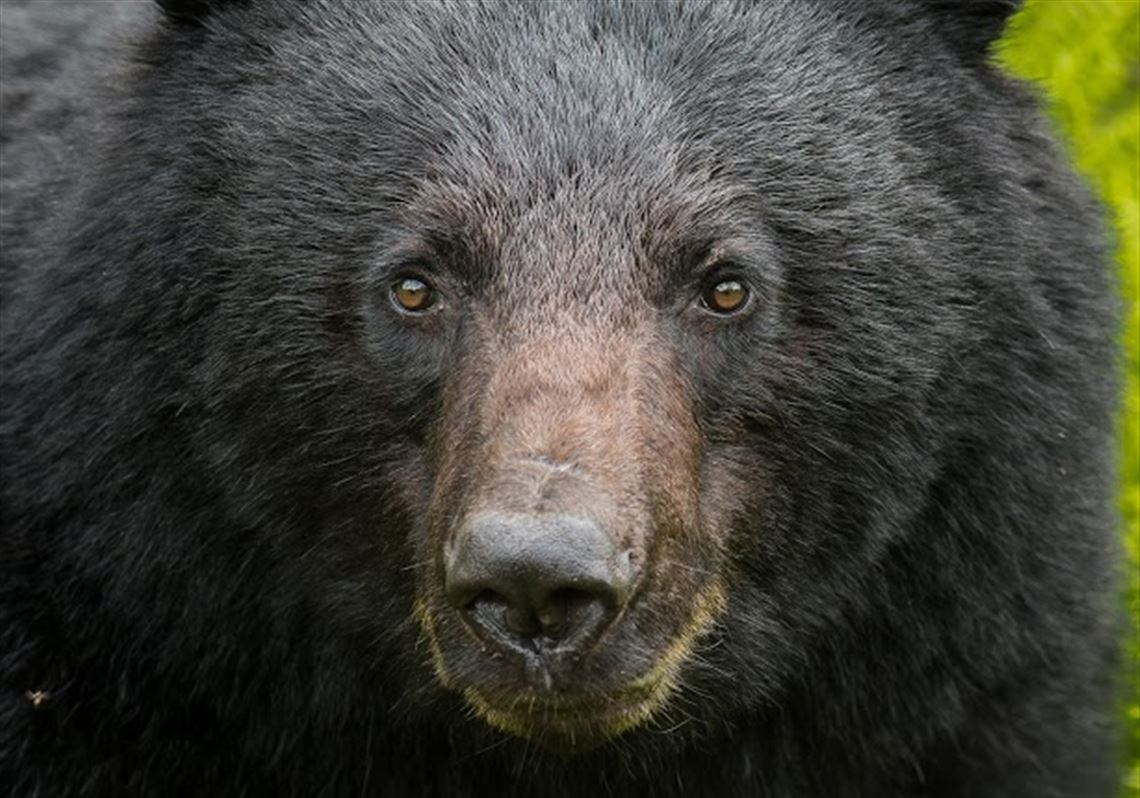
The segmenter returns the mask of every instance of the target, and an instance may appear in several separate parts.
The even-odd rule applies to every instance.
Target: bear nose
[[[511,516],[486,514],[476,517],[462,527],[445,557],[446,590],[450,601],[480,633],[507,647],[555,645],[572,649],[601,631],[616,617],[628,597],[633,575],[632,553],[619,553],[609,535],[594,521],[566,515],[539,515]]]

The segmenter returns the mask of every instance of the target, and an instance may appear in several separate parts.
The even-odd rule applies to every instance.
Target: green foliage
[[[1118,256],[1124,300],[1125,394],[1120,423],[1120,506],[1128,558],[1126,596],[1131,631],[1126,658],[1126,679],[1130,689],[1124,718],[1128,729],[1125,798],[1140,798],[1140,557],[1140,211],[1138,185],[1140,154],[1140,3],[1135,0],[1031,0],[1013,20],[998,53],[1000,61],[1015,74],[1037,81],[1046,91],[1052,113],[1078,165],[1110,209],[1117,234]]]

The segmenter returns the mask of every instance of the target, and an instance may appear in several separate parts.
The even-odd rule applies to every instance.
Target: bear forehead
[[[425,166],[443,171],[449,179],[486,181],[487,173],[476,173],[477,164],[502,179],[526,170],[526,179],[563,174],[569,161],[599,169],[609,165],[620,174],[650,175],[647,165],[669,164],[703,150],[740,154],[742,145],[779,146],[788,123],[840,116],[857,132],[882,116],[859,111],[868,99],[866,73],[872,60],[886,57],[882,47],[861,47],[868,33],[847,19],[848,46],[838,45],[833,22],[824,35],[820,9],[811,3],[768,3],[749,8],[728,5],[632,3],[447,4],[426,14],[414,4],[346,3],[332,21],[301,6],[287,24],[266,27],[256,15],[229,35],[217,37],[198,62],[201,69],[236,87],[233,125],[237,130],[301,122],[308,116],[326,116],[340,124],[359,128],[371,150],[422,171],[425,152],[437,155]],[[803,5],[801,14],[789,22],[787,5]],[[447,174],[449,163],[463,167]]]
[[[230,159],[238,195],[271,194],[298,215],[314,199],[300,196],[311,187],[339,193],[393,241],[419,236],[471,253],[473,259],[559,275],[576,256],[639,280],[662,276],[660,270],[636,268],[648,258],[659,265],[688,260],[711,244],[733,238],[755,240],[769,198],[815,210],[841,195],[856,194],[861,176],[896,156],[890,119],[864,116],[859,103],[839,102],[846,90],[865,99],[866,86],[837,47],[840,58],[820,59],[809,54],[836,37],[814,37],[821,11],[811,3],[798,3],[811,12],[791,25],[780,12],[787,3],[746,8],[718,5],[666,6],[650,3],[447,4],[434,14],[417,13],[415,4],[346,3],[341,15],[309,14],[302,4],[287,24],[235,26],[244,47],[221,37],[214,44],[227,52],[205,52],[198,64],[238,87],[229,101],[198,109],[205,118],[223,116],[218,151]],[[234,218],[254,230],[263,208],[247,201]],[[827,98],[814,89],[826,69]],[[327,214],[313,214],[313,224],[326,224]],[[873,170],[888,175],[891,164]]]

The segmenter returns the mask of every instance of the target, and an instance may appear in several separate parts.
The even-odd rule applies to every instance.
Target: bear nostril
[[[561,588],[552,592],[547,601],[538,609],[538,619],[546,636],[556,639],[566,636],[573,629],[588,626],[592,614],[601,615],[605,614],[605,591],[592,592],[571,588]]]
[[[542,627],[542,631],[550,637],[558,637],[566,625],[568,617],[572,591],[564,589],[559,589],[552,592],[546,601],[537,610],[538,619]]]
[[[533,637],[543,630],[544,625],[541,619],[527,608],[508,605],[503,613],[504,625],[508,631],[521,637]]]
[[[475,626],[495,633],[504,631],[522,637],[530,637],[538,634],[541,630],[541,624],[537,617],[525,608],[514,605],[507,598],[492,590],[483,590],[463,608],[468,618]]]
[[[545,600],[541,600],[534,605],[513,603],[502,595],[491,590],[483,590],[464,608],[471,620],[484,629],[503,629],[510,634],[522,638],[533,638],[541,635],[552,640],[562,639],[574,630],[589,625],[592,618],[602,616],[606,613],[604,600],[586,591],[569,588],[561,588],[551,592]]]
[[[479,627],[489,630],[505,630],[510,633],[522,637],[532,637],[543,631],[543,623],[535,613],[525,606],[516,605],[504,596],[492,590],[483,590],[464,607],[469,618]]]

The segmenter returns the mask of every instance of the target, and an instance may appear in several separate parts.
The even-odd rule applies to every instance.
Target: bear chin
[[[521,693],[508,703],[492,702],[474,690],[463,691],[465,700],[486,723],[499,731],[534,742],[553,752],[569,756],[587,752],[624,733],[645,724],[666,706],[673,689],[673,679],[660,677],[647,683],[642,679],[628,691],[617,695],[603,696],[584,702],[555,702],[534,693]]]

